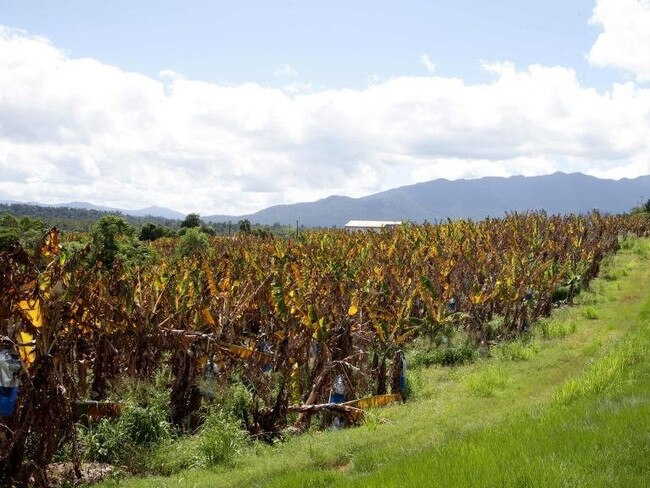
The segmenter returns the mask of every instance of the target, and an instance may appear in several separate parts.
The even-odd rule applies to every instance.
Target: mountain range
[[[453,180],[439,179],[393,189],[359,198],[332,196],[313,202],[273,206],[252,214],[240,216],[213,215],[204,218],[209,221],[218,221],[247,219],[254,223],[270,225],[277,222],[292,225],[297,221],[306,227],[323,226],[341,226],[350,220],[407,220],[417,222],[461,218],[481,219],[488,216],[499,217],[511,211],[545,210],[549,213],[583,213],[596,209],[609,213],[623,213],[650,198],[650,176],[643,176],[632,179],[608,180],[577,173],[566,174],[558,172],[550,175],[530,177],[519,176],[507,177],[488,177],[466,180]]]
[[[595,209],[610,213],[622,213],[650,199],[650,176],[642,176],[632,179],[608,180],[577,173],[566,174],[560,172],[549,175],[530,177],[519,176],[507,177],[488,177],[466,180],[453,180],[440,179],[401,187],[358,198],[331,196],[317,201],[273,206],[248,215],[212,215],[202,217],[209,222],[239,221],[246,218],[253,223],[293,225],[298,221],[300,225],[308,227],[342,226],[350,220],[407,220],[417,222],[461,218],[481,219],[488,216],[499,217],[511,211],[545,210],[549,213],[583,213]],[[43,206],[69,207],[122,213],[127,215],[163,217],[170,219],[182,219],[185,214],[163,207],[151,207],[135,210],[128,210],[99,206],[84,202],[69,203]],[[0,203],[21,203],[6,200]]]

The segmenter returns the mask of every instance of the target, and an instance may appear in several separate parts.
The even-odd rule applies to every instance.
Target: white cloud
[[[378,74],[374,74],[370,76],[369,76],[367,80],[367,83],[370,84],[378,84],[381,82],[381,78]]]
[[[303,83],[295,81],[282,87],[283,91],[291,94],[306,93],[312,90],[312,82]]]
[[[433,74],[436,70],[436,66],[432,61],[428,54],[421,54],[420,57],[420,62],[426,69],[429,74]]]
[[[180,73],[177,72],[171,69],[165,69],[163,70],[162,70],[158,73],[161,78],[170,80],[181,79],[186,79],[186,77]]]
[[[249,83],[232,86],[191,80],[167,71],[157,79],[134,73],[90,59],[73,59],[44,39],[2,27],[0,31],[0,199],[54,201],[84,200],[127,208],[162,205],[188,212],[239,214],[274,204],[317,199],[331,194],[360,195],[436,177],[464,178],[488,175],[543,174],[558,170],[579,171],[616,178],[650,173],[650,90],[634,83],[616,84],[603,94],[580,84],[573,69],[534,65],[522,70],[507,62],[484,65],[493,75],[491,82],[475,84],[440,76],[400,77],[374,82],[364,89],[315,89],[295,83],[280,89]]]
[[[274,76],[278,78],[293,78],[298,77],[299,73],[290,66],[286,64],[279,65],[274,71]]]
[[[588,54],[588,61],[597,66],[607,66],[623,69],[634,73],[639,81],[650,81],[650,0],[597,0],[590,23],[601,26],[603,30]]]

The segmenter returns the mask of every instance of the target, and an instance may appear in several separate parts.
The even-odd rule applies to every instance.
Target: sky
[[[82,201],[128,209],[159,205],[185,212],[241,215],[276,204],[316,200],[333,194],[358,196],[436,178],[453,179],[579,171],[608,179],[650,174],[650,0],[587,0],[532,2],[510,0],[400,1],[274,1],[189,1],[0,0],[0,199],[52,203]]]

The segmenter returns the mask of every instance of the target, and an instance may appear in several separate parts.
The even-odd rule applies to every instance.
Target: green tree
[[[0,250],[9,248],[14,245],[20,245],[30,252],[34,251],[46,232],[46,226],[41,220],[24,217],[18,218],[11,215],[4,215],[0,217]]]
[[[160,238],[168,236],[172,233],[170,230],[158,225],[151,223],[146,223],[141,229],[138,238],[141,241],[154,241]]]
[[[242,233],[251,233],[251,224],[249,220],[248,219],[244,219],[244,220],[239,221],[238,226],[239,224],[239,231]]]
[[[202,224],[202,222],[199,214],[195,213],[189,213],[185,218],[182,222],[181,221],[180,227],[185,228],[191,228],[200,227]]]
[[[208,236],[198,228],[190,228],[180,237],[176,252],[179,257],[187,257],[206,252],[210,245]]]
[[[205,234],[212,236],[216,236],[216,232],[214,228],[207,225],[202,225],[201,227],[201,231]]]
[[[643,205],[642,207],[643,209],[646,213],[650,213],[650,199],[648,199]]]
[[[92,226],[90,231],[91,243],[91,251],[90,258],[93,263],[100,261],[107,268],[112,267],[115,260],[119,254],[132,255],[133,247],[139,245],[134,239],[135,230],[124,219],[112,215],[108,215],[101,218]]]

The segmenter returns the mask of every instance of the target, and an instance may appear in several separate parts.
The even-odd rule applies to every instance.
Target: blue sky
[[[455,179],[578,171],[604,178],[634,177],[650,173],[650,0],[587,0],[531,2],[497,0],[403,1],[143,1],[0,0],[0,200],[39,201],[51,203],[78,201],[127,208],[163,205],[181,211],[238,215],[276,204],[315,200],[333,194],[360,196],[404,185],[439,178]]]
[[[603,88],[626,75],[609,69],[591,67],[585,58],[600,29],[587,24],[594,4],[588,0],[524,2],[519,0],[393,1],[378,0],[290,1],[261,0],[225,1],[93,1],[1,0],[0,23],[45,36],[74,57],[92,57],[125,69],[153,75],[164,69],[171,69],[194,79],[228,83],[255,82],[266,84],[281,83],[273,77],[277,67],[286,64],[316,86],[360,88],[366,85],[369,77],[375,75],[382,79],[403,75],[421,75],[426,71],[419,61],[420,54],[427,54],[441,75],[479,81],[488,76],[480,67],[480,62],[510,61],[521,67],[534,64],[570,66],[577,70],[579,79],[589,85]]]

